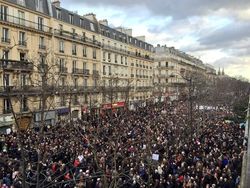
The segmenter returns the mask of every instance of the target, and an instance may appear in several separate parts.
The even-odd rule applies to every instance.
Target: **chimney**
[[[130,36],[132,36],[132,29],[125,29],[125,33]]]
[[[138,36],[134,38],[138,38],[137,39],[142,41],[145,42],[145,36]]]
[[[84,15],[85,18],[90,20],[94,22],[97,22],[96,15],[94,13],[91,13]]]
[[[108,26],[108,22],[107,19],[103,19],[105,20],[100,20],[99,23],[103,25]]]
[[[60,7],[60,0],[53,0],[52,3],[55,7]]]

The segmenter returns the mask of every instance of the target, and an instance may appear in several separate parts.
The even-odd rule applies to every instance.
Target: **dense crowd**
[[[90,117],[86,120],[79,120],[71,123],[62,121],[55,126],[47,126],[42,136],[40,131],[30,129],[20,135],[15,132],[5,135],[1,135],[0,154],[0,183],[1,187],[21,187],[24,182],[26,187],[36,187],[103,188],[108,187],[137,188],[142,187],[165,188],[177,188],[181,187],[190,188],[233,188],[239,186],[242,159],[244,130],[235,123],[224,121],[224,111],[210,110],[205,112],[194,110],[192,123],[190,123],[187,114],[188,109],[184,102],[177,102],[173,104],[154,104],[132,111],[125,111],[109,113],[94,118]],[[21,162],[25,157],[25,163]]]

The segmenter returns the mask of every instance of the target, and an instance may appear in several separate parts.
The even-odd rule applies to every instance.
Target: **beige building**
[[[1,126],[7,126],[13,124],[13,118],[12,109],[18,114],[32,116],[35,124],[41,122],[42,110],[45,106],[45,114],[44,119],[49,124],[53,124],[59,119],[70,118],[79,118],[91,109],[102,109],[109,108],[118,104],[122,107],[128,102],[132,107],[150,98],[152,94],[153,63],[152,54],[153,46],[145,42],[145,37],[132,37],[132,30],[121,28],[113,28],[109,27],[107,21],[97,21],[94,14],[89,14],[81,16],[76,13],[66,10],[60,6],[60,1],[53,2],[42,0],[37,0],[33,1],[27,0],[0,0],[0,33],[1,37],[0,50],[1,60],[0,85],[1,89],[0,96],[0,118]]]
[[[190,75],[187,73],[193,73],[198,74],[209,80],[213,79],[216,74],[215,69],[210,65],[205,65],[202,61],[173,47],[162,46],[158,45],[154,50],[155,51],[154,58],[154,85],[155,90],[154,95],[161,97],[162,101],[165,97],[169,97],[175,100],[187,87],[190,80]]]

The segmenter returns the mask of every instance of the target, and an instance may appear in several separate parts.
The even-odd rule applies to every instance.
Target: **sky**
[[[107,19],[111,27],[118,27],[133,28],[133,36],[139,36],[146,35],[146,42],[155,45],[159,44],[174,47],[192,55],[200,59],[205,63],[209,63],[217,69],[224,68],[226,74],[230,76],[241,76],[250,80],[250,0],[153,0],[65,0],[61,0],[61,6],[72,11],[76,11],[81,15],[92,13],[96,14],[98,20]]]

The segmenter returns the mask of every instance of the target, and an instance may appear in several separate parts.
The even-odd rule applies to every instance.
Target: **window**
[[[59,41],[59,52],[64,53],[64,41]]]
[[[95,31],[95,28],[93,23],[90,23],[90,29],[93,31]]]
[[[39,17],[38,18],[38,30],[43,31],[44,27],[43,29],[43,22],[44,22],[43,18]]]
[[[3,77],[3,86],[6,87],[10,86],[10,80],[11,82],[10,78],[10,74],[4,74]]]
[[[83,57],[87,57],[87,47],[83,46]]]
[[[8,7],[3,5],[1,5],[0,19],[4,21],[7,21],[8,9]]]
[[[109,66],[109,75],[112,75],[111,70],[111,66]]]
[[[166,62],[166,67],[168,67],[168,62]]]
[[[28,111],[27,98],[23,96],[22,95],[21,102],[21,111]]]
[[[121,64],[123,64],[123,56],[121,56]]]
[[[57,8],[56,11],[56,17],[57,19],[61,19],[61,10]]]
[[[82,32],[82,40],[85,41],[86,35],[86,33],[84,32]]]
[[[125,65],[127,65],[127,57],[125,57]]]
[[[106,61],[106,52],[103,52],[103,61]]]
[[[84,27],[84,21],[81,17],[80,20],[80,27]]]
[[[27,75],[25,74],[21,74],[20,82],[21,80],[20,84],[22,88],[23,87],[27,85]]]
[[[158,62],[158,67],[162,66],[161,65],[161,62]]]
[[[85,62],[83,62],[83,69],[86,70],[87,68],[87,63]]]
[[[73,60],[72,63],[72,72],[76,72],[76,60]]]
[[[96,42],[95,37],[95,35],[92,36],[93,42],[94,44]]]
[[[73,83],[75,88],[77,88],[78,84],[78,78],[75,77],[73,81],[75,83]]]
[[[106,67],[107,66],[103,65],[103,75],[106,75]]]
[[[59,70],[62,71],[63,70],[65,66],[64,59],[60,58],[59,61]]]
[[[9,34],[9,29],[7,28],[3,28],[2,31],[2,42],[9,43],[10,43]]]
[[[77,55],[77,48],[76,44],[72,44],[72,55]]]
[[[18,11],[18,23],[21,25],[25,25],[25,13],[21,11]]]
[[[11,107],[10,100],[8,99],[4,99],[3,101],[4,105],[2,106],[4,106],[3,113],[7,114],[5,113],[11,113]]]
[[[25,1],[23,0],[17,0],[17,4],[24,6],[25,6]]]
[[[66,97],[64,96],[61,97],[60,105],[62,106],[66,106]]]
[[[93,59],[96,59],[96,49],[93,49]]]
[[[117,54],[115,54],[115,63],[117,63]]]
[[[111,62],[111,53],[108,53],[108,61]]]
[[[76,36],[76,34],[75,29],[73,27],[72,30],[72,36],[74,40]]]
[[[42,12],[43,12],[43,0],[36,0],[36,10]]]
[[[45,44],[45,40],[43,36],[40,36],[39,39],[39,49],[46,49]]]
[[[3,53],[2,58],[5,60],[9,59],[9,51],[7,50],[3,50]],[[8,65],[8,61],[3,61],[3,66],[7,66]]]
[[[20,52],[20,61],[25,61],[26,59],[26,53],[22,52]]]
[[[88,81],[85,77],[83,84],[84,87],[87,87],[88,85]]]
[[[69,14],[69,20],[70,24],[73,24],[74,22],[74,16],[71,14]]]
[[[25,40],[25,32],[20,31],[19,34],[19,45],[24,46],[28,45],[27,44]]]

